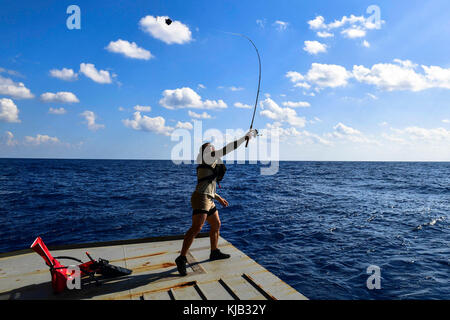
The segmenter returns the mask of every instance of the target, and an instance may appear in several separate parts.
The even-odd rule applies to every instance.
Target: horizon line
[[[288,159],[282,159],[278,160],[264,160],[262,161],[270,163],[275,161],[280,162],[381,162],[414,163],[450,163],[450,160],[310,160]],[[144,158],[57,158],[49,157],[51,158],[41,157],[0,157],[0,160],[99,160],[106,161],[104,160],[121,161],[173,161],[172,159]],[[223,160],[226,162],[236,162],[237,164],[248,164],[248,162],[254,162],[250,164],[257,164],[261,160]],[[182,160],[175,160],[180,161],[184,164],[188,161],[195,163],[196,159],[186,159]],[[241,162],[245,161],[245,163]]]

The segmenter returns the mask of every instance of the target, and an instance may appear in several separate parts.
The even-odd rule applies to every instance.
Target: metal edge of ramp
[[[106,247],[123,245],[136,244],[167,241],[176,240],[180,240],[184,238],[184,235],[173,235],[169,236],[159,236],[143,238],[129,239],[122,240],[100,241],[96,242],[80,243],[60,245],[47,245],[47,248],[51,251],[79,249],[101,247]],[[19,255],[34,253],[31,249],[27,248],[8,252],[0,252],[0,259],[14,256]],[[202,232],[197,235],[196,239],[201,238],[209,237],[209,232]]]

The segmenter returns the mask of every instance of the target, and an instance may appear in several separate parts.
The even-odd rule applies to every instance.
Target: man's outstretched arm
[[[229,143],[221,149],[217,151],[213,155],[214,158],[220,158],[238,148],[243,143],[247,140],[248,137],[249,141],[252,138],[256,136],[256,130],[252,129],[244,136],[230,143]]]

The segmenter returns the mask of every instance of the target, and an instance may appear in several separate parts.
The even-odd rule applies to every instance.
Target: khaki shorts
[[[207,216],[209,216],[215,213],[217,209],[212,198],[209,196],[205,194],[201,194],[196,192],[193,192],[191,198],[191,204],[193,211],[193,215],[198,214],[207,214]]]

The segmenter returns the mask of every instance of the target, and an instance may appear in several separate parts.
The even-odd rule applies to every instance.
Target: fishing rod
[[[250,127],[250,130],[252,130],[258,102],[260,90],[261,76],[261,61],[258,49],[257,48],[253,41],[247,36],[242,34],[237,33],[225,32],[226,33],[231,35],[240,36],[246,39],[251,43],[255,50],[257,54],[259,66],[259,75],[257,92],[255,102],[252,119]],[[245,147],[249,146],[248,145],[249,139],[250,138],[246,137],[246,143]],[[259,133],[258,132],[255,128],[257,134]]]

